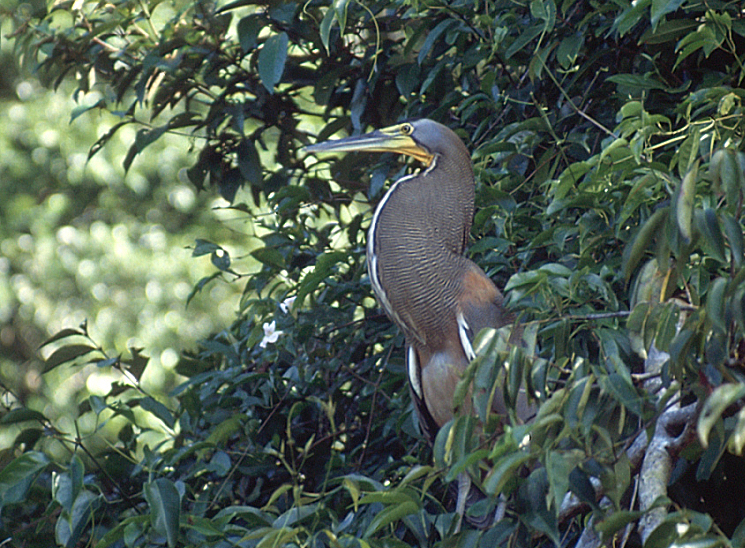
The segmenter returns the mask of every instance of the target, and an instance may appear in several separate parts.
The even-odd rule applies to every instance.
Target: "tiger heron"
[[[453,395],[461,375],[475,355],[472,339],[483,327],[502,327],[514,319],[503,310],[503,297],[494,284],[476,264],[464,256],[469,238],[474,211],[475,183],[470,154],[461,140],[450,128],[431,120],[421,120],[403,123],[362,135],[322,143],[306,147],[307,152],[344,152],[353,151],[390,152],[412,156],[425,166],[417,173],[403,177],[394,183],[377,206],[368,232],[367,249],[367,265],[371,282],[380,305],[405,335],[408,378],[422,428],[431,442],[441,426],[453,418]],[[462,516],[467,488],[462,477],[459,486],[458,509]],[[496,411],[507,414],[502,403]]]

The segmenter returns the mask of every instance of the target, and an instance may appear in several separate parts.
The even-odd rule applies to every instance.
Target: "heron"
[[[473,345],[474,336],[483,328],[498,328],[514,322],[515,318],[505,310],[501,292],[481,268],[465,256],[474,213],[475,179],[470,155],[462,140],[447,126],[429,119],[422,119],[391,126],[362,135],[323,142],[305,148],[310,153],[347,152],[390,152],[410,156],[422,163],[422,170],[396,180],[378,203],[368,230],[366,257],[369,276],[377,300],[387,315],[403,332],[405,339],[406,369],[412,396],[422,430],[431,443],[441,427],[454,417],[453,395],[464,371],[476,355]],[[462,518],[470,481],[463,473],[459,480],[457,510]],[[495,406],[498,413],[508,414],[501,399]],[[470,401],[467,397],[464,412],[470,412]]]

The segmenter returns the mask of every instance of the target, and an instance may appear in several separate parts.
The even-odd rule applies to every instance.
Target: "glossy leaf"
[[[675,214],[678,228],[682,237],[686,242],[690,242],[692,237],[692,226],[696,179],[698,172],[698,162],[695,162],[683,178],[677,194]]]
[[[50,459],[42,452],[29,451],[13,460],[0,471],[0,505],[4,506],[8,504],[17,503],[24,499],[28,490],[39,475],[50,463]]]
[[[166,538],[169,548],[174,548],[177,544],[179,533],[180,507],[180,496],[173,482],[161,476],[152,482],[145,485],[145,497],[149,505],[151,526]]]
[[[712,394],[707,398],[697,422],[697,432],[699,440],[704,447],[708,446],[709,438],[709,434],[716,423],[720,420],[725,409],[737,400],[745,396],[745,385],[739,384],[724,384],[716,388]]]
[[[72,362],[78,358],[86,355],[97,350],[95,347],[85,344],[73,344],[71,345],[63,346],[54,351],[45,361],[45,365],[44,372],[48,372],[62,364]]]
[[[258,72],[263,85],[269,93],[274,93],[274,88],[281,80],[287,58],[287,53],[289,41],[287,34],[283,32],[269,37],[265,42],[259,54],[258,61]]]

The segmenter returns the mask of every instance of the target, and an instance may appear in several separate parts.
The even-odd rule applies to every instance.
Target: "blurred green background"
[[[105,349],[144,348],[150,360],[143,377],[144,387],[157,394],[165,394],[175,381],[173,370],[182,349],[192,348],[199,339],[232,323],[243,283],[226,278],[208,285],[187,304],[188,297],[199,280],[215,271],[208,256],[191,257],[196,238],[221,242],[239,262],[251,241],[246,214],[229,209],[226,201],[209,192],[198,193],[182,173],[193,162],[183,140],[164,135],[125,172],[121,162],[134,139],[131,127],[122,128],[104,148],[89,159],[87,149],[117,121],[116,117],[100,110],[78,113],[98,100],[94,92],[73,100],[71,83],[66,82],[56,91],[48,91],[37,80],[19,76],[11,41],[3,39],[0,48],[0,381],[28,405],[54,416],[77,402],[83,390],[106,394],[113,376],[93,365],[78,367],[63,366],[41,376],[46,350],[38,347],[51,333],[86,322],[92,338]],[[248,257],[236,267],[244,274],[257,265]],[[4,39],[10,30],[8,24],[1,24]]]

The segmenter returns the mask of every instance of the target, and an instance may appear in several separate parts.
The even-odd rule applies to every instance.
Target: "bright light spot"
[[[56,237],[59,243],[66,245],[73,245],[76,240],[78,235],[78,230],[71,226],[67,225],[60,228],[57,232]]]
[[[103,243],[108,237],[109,232],[106,224],[100,221],[94,221],[90,227],[90,233],[93,238],[99,243]]]
[[[181,315],[176,312],[171,310],[165,314],[164,318],[164,322],[167,328],[173,330],[177,330],[181,327],[183,323],[183,319]]]
[[[104,395],[110,392],[113,380],[110,375],[104,374],[99,371],[98,374],[92,374],[87,376],[86,381],[86,388],[91,394]]]
[[[146,285],[145,292],[147,297],[149,301],[156,303],[160,301],[162,296],[162,289],[161,285],[158,281],[150,280]]]
[[[47,148],[52,148],[56,147],[59,143],[59,134],[56,130],[52,129],[48,129],[42,133],[39,137],[39,141],[41,145]]]
[[[186,186],[180,186],[171,192],[168,197],[169,202],[173,207],[182,212],[188,212],[193,208],[195,201],[195,195],[193,190]]]
[[[20,123],[24,121],[26,117],[26,107],[20,104],[16,104],[7,110],[10,121],[17,123]]]
[[[167,238],[163,227],[159,225],[156,225],[151,227],[149,231],[141,237],[141,243],[151,249],[158,251],[164,250],[167,245]]]
[[[48,199],[48,205],[52,211],[57,212],[62,212],[66,208],[68,201],[64,194],[57,193],[52,195]]]
[[[91,292],[94,298],[99,301],[104,301],[108,296],[108,287],[105,283],[99,282],[92,287]]]
[[[146,177],[136,172],[129,172],[126,179],[126,183],[136,194],[142,195],[146,193],[149,189],[150,185]]]
[[[192,286],[186,282],[181,281],[177,283],[173,286],[173,292],[175,297],[180,300],[185,300],[188,296],[192,290]]]
[[[38,371],[30,367],[26,372],[25,377],[25,382],[29,389],[34,390],[38,390],[41,385],[41,376]]]
[[[129,236],[129,232],[127,226],[122,224],[117,224],[112,231],[112,235],[116,240],[123,241],[127,241]]]
[[[18,96],[21,101],[26,101],[32,98],[34,89],[33,85],[27,81],[21,81],[16,87],[16,92]]]
[[[178,364],[179,358],[178,352],[177,352],[172,348],[167,348],[161,353],[160,358],[161,363],[165,369],[172,369]]]
[[[121,321],[121,311],[115,307],[104,307],[96,314],[96,323],[99,330],[104,331],[110,330],[113,326]]]
[[[23,234],[19,236],[17,242],[19,247],[24,251],[29,252],[33,250],[34,246],[34,241],[32,236],[28,234]]]
[[[94,275],[96,271],[96,266],[94,262],[89,259],[85,259],[80,262],[77,269],[80,276],[84,278],[88,278]]]

